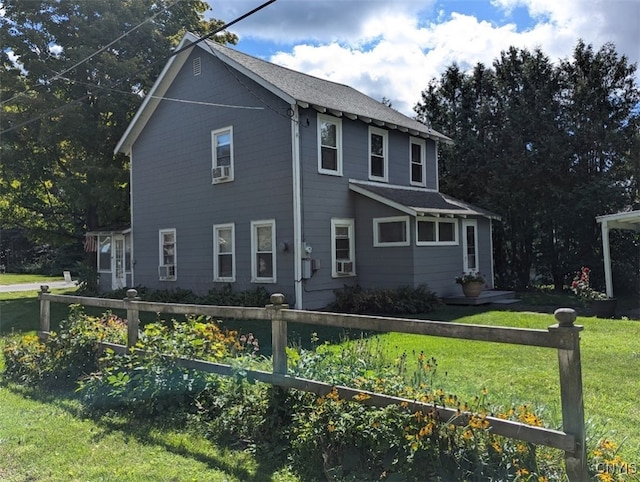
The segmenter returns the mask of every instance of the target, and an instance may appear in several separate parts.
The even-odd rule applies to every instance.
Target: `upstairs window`
[[[369,131],[369,180],[386,181],[388,180],[388,131],[370,126]]]
[[[331,237],[332,247],[331,251],[332,257],[332,277],[355,276],[355,254],[354,231],[354,219],[339,219],[335,218],[331,220]]]
[[[318,172],[326,174],[342,175],[342,127],[341,120],[334,117],[318,114]]]
[[[251,224],[252,234],[251,238],[252,256],[252,282],[261,282],[276,283],[276,240],[275,235],[276,231],[275,224],[275,220],[266,220],[264,221],[253,221]]]
[[[458,222],[454,219],[430,218],[417,218],[417,236],[416,245],[458,245]]]
[[[378,218],[374,218],[373,222],[374,234],[374,246],[378,247],[397,246],[409,246],[409,220],[408,216],[397,216],[399,217]]]
[[[425,140],[411,137],[410,142],[410,184],[418,186],[426,186],[426,145]]]
[[[233,166],[233,130],[231,126],[225,128],[212,131],[212,183],[228,182],[233,180],[234,171]]]
[[[159,230],[159,280],[172,281],[176,280],[177,267],[176,246],[176,230],[174,229]]]
[[[231,282],[235,281],[235,228],[233,223],[229,224],[216,225],[213,227],[214,243],[214,281],[220,281]]]

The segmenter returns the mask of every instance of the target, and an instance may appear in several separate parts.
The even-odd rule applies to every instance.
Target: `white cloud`
[[[640,32],[636,24],[640,17],[640,3],[636,0],[489,0],[468,3],[478,10],[474,14],[458,12],[460,4],[452,0],[440,0],[437,4],[432,0],[279,0],[231,29],[240,36],[240,50],[243,39],[271,42],[273,55],[267,60],[313,75],[350,85],[379,100],[384,96],[390,99],[395,107],[406,114],[412,115],[412,108],[431,78],[435,77],[454,61],[463,68],[469,68],[480,62],[489,65],[509,46],[532,49],[539,47],[553,60],[569,57],[579,37],[598,48],[607,41],[614,41],[619,53],[625,53],[633,61],[640,61]],[[255,7],[255,3],[243,0],[216,1],[213,16],[229,20]],[[532,20],[527,27],[518,26],[511,14],[518,8],[525,8]]]

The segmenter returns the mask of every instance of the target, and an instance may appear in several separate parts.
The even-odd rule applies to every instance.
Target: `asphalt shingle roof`
[[[323,107],[327,109],[383,122],[392,126],[398,126],[421,133],[430,137],[450,142],[448,137],[368,96],[349,86],[322,79],[277,65],[243,53],[229,47],[210,41],[206,41],[213,53],[219,53],[239,64],[300,103]]]
[[[456,199],[436,191],[402,186],[389,186],[353,181],[349,183],[352,189],[362,194],[383,202],[386,200],[405,207],[417,214],[478,215],[494,219],[499,219],[499,215]]]

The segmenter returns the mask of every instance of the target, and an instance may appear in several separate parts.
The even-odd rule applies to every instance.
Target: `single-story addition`
[[[97,280],[100,291],[111,291],[133,286],[133,280],[131,228],[127,227],[112,227],[85,233],[84,248],[86,252],[96,253]]]
[[[131,157],[131,215],[130,252],[124,239],[103,232],[98,239],[124,240],[126,283],[154,289],[184,288],[203,293],[230,283],[237,292],[258,287],[285,294],[287,303],[303,310],[323,307],[334,300],[334,290],[357,284],[365,288],[427,285],[442,297],[461,293],[454,278],[464,271],[479,271],[486,275],[488,288],[493,288],[492,223],[498,216],[439,192],[438,175],[438,146],[452,139],[350,87],[291,70],[187,33],[177,49],[194,44],[170,58],[115,149]],[[108,277],[106,256],[100,273]],[[112,257],[120,248],[113,244]],[[121,266],[111,261],[112,270]]]
[[[609,238],[609,233],[611,229],[616,229],[633,230],[640,233],[640,210],[635,210],[600,216],[596,217],[596,221],[601,224],[601,228],[603,248],[603,256],[605,275],[606,293],[608,297],[613,297],[613,282],[611,266],[611,260]]]

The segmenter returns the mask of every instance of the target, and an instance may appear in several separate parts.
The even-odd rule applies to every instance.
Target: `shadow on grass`
[[[94,441],[99,441],[110,434],[121,434],[126,441],[134,440],[143,445],[160,447],[167,452],[199,462],[212,470],[217,470],[237,479],[248,482],[261,482],[265,480],[271,480],[271,476],[284,468],[286,461],[283,456],[276,456],[274,452],[247,454],[243,447],[239,448],[237,443],[213,441],[208,441],[198,444],[187,444],[180,441],[198,435],[193,428],[187,428],[187,412],[174,411],[170,417],[143,418],[115,412],[93,413],[88,412],[73,389],[69,388],[64,389],[48,386],[44,388],[28,388],[0,379],[0,385],[25,398],[50,405],[66,412],[78,419],[89,419],[101,430],[92,436]],[[242,467],[240,462],[232,462],[234,454],[243,459],[250,457],[255,461],[255,472]],[[185,435],[171,440],[170,434]],[[209,444],[213,449],[209,450],[205,444]]]

